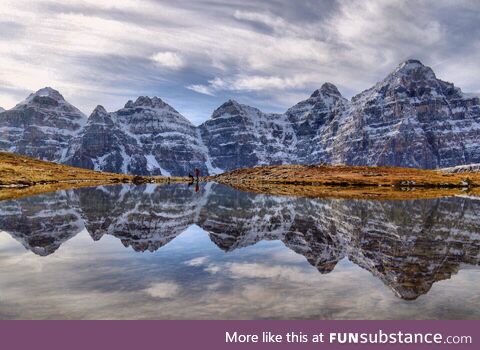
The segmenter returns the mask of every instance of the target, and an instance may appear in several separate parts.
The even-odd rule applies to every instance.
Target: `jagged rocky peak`
[[[108,113],[105,108],[101,105],[97,105],[94,110],[93,109],[92,115],[103,115],[108,114]]]
[[[309,98],[298,103],[286,111],[286,115],[295,128],[299,128],[302,130],[302,134],[310,134],[307,136],[312,137],[320,127],[333,118],[333,114],[344,107],[348,104],[348,100],[345,99],[334,84],[327,82],[322,85],[320,89],[315,90]]]
[[[72,138],[80,131],[87,121],[86,116],[78,109],[66,101],[58,91],[49,87],[45,87],[30,95],[24,100],[11,109],[3,112],[0,121],[0,126],[3,130],[2,137],[0,141],[0,150],[17,153],[45,160],[60,162],[65,161],[65,152]]]
[[[131,108],[140,107],[158,109],[163,109],[167,108],[172,110],[176,112],[173,107],[172,107],[166,103],[160,98],[155,96],[153,97],[143,96],[139,96],[134,103],[131,99],[126,103],[124,108]]]
[[[363,98],[361,97],[370,96],[369,92],[374,92],[377,97],[385,98],[385,97],[397,100],[415,98],[413,99],[450,98],[463,98],[462,92],[451,83],[443,81],[437,78],[434,72],[430,67],[426,66],[420,61],[416,59],[409,59],[402,63],[382,81],[378,83],[372,88],[356,96],[352,99],[354,102]]]
[[[327,82],[322,85],[320,89],[315,90],[311,96],[313,98],[317,97],[324,96],[343,97],[342,96],[338,89],[334,84]]]
[[[408,59],[400,64],[395,70],[394,73],[401,74],[419,74],[426,75],[431,78],[435,78],[435,75],[433,71],[430,67],[424,65],[420,60],[416,59]]]
[[[339,106],[347,104],[348,102],[341,94],[338,89],[333,83],[325,82],[320,89],[315,90],[309,98],[296,104],[296,105],[287,110],[286,114],[290,116],[290,119],[300,117],[300,119],[304,119],[309,116],[312,117],[312,111],[314,115],[319,112],[323,113],[334,109]]]
[[[1,107],[0,108],[0,113],[5,111],[5,109]]]
[[[30,109],[48,114],[49,117],[54,116],[70,120],[77,124],[76,127],[81,126],[85,123],[87,118],[85,114],[67,101],[60,92],[50,87],[45,87],[40,89],[34,93],[30,94],[26,99],[19,103],[9,111],[23,111]]]
[[[99,105],[98,104],[92,112],[89,118],[89,124],[91,124],[93,122],[104,122],[106,118],[107,119],[111,119],[109,114],[103,106]]]
[[[50,87],[45,87],[31,94],[23,101],[18,104],[15,108],[20,108],[26,105],[35,105],[41,107],[56,107],[61,104],[65,104],[66,102],[64,98],[60,93],[60,92]]]
[[[188,128],[193,128],[193,124],[174,108],[160,98],[156,97],[140,96],[135,101],[129,100],[123,108],[114,113],[116,117],[121,123],[134,124],[145,124],[145,118],[147,118],[148,122],[163,123],[178,123],[181,128],[187,127]],[[137,125],[143,129],[144,125]],[[153,133],[155,130],[151,130]]]
[[[393,83],[395,85],[410,85],[410,87],[418,87],[416,86],[412,86],[412,83],[416,82],[421,83],[436,83],[437,79],[435,74],[431,68],[422,64],[419,60],[413,59],[409,59],[399,65],[386,79],[389,83]],[[417,86],[422,88],[422,85]]]
[[[65,100],[63,96],[61,95],[59,91],[54,89],[50,87],[45,87],[41,89],[40,89],[36,92],[30,95],[30,97],[49,97],[58,101]]]
[[[226,115],[224,114],[237,115],[241,114],[245,106],[232,99],[230,99],[224,103],[215,110],[212,115],[212,119],[214,119]]]

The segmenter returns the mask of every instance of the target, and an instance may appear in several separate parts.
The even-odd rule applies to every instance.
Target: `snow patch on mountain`
[[[480,172],[480,163],[476,164],[473,164],[463,165],[441,169],[442,172],[447,173],[465,173]]]

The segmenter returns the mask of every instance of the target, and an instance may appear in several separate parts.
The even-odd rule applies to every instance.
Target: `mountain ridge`
[[[67,102],[59,92],[49,87],[41,89],[8,111],[2,112],[0,119],[0,150],[24,154],[42,159],[96,170],[144,175],[186,175],[198,167],[203,175],[262,165],[291,164],[314,164],[381,165],[433,169],[480,163],[480,105],[478,97],[466,94],[452,84],[436,78],[434,71],[417,60],[411,59],[402,63],[381,81],[348,100],[343,97],[335,85],[327,82],[305,99],[282,113],[268,113],[230,99],[215,109],[210,119],[196,127],[175,109],[160,98],[143,96],[127,101],[124,107],[114,112],[96,108],[88,118]]]

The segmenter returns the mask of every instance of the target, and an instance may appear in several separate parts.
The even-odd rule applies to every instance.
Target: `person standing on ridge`
[[[200,169],[199,168],[195,168],[195,174],[197,183],[199,180],[200,173]]]

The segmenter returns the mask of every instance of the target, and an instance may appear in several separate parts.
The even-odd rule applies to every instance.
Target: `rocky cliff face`
[[[66,101],[58,91],[47,87],[34,93],[11,109],[0,114],[0,150],[22,154],[45,160],[63,162],[70,142],[86,123],[85,115]]]
[[[112,117],[124,132],[134,138],[141,149],[147,164],[147,170],[149,174],[178,175],[185,175],[189,172],[193,173],[195,168],[199,168],[203,174],[207,173],[208,158],[206,150],[193,124],[173,108],[158,98],[140,97],[134,102],[129,101],[124,108],[114,113]]]
[[[315,91],[308,99],[300,102],[286,111],[286,117],[294,129],[295,141],[293,147],[294,151],[291,153],[292,163],[298,163],[315,164],[324,161],[328,161],[330,158],[325,146],[329,140],[324,137],[326,129],[330,128],[335,117],[341,114],[348,106],[348,100],[345,99],[334,85],[330,83],[325,83],[320,89]]]
[[[87,124],[80,134],[73,142],[67,153],[67,162],[71,165],[104,171],[128,173],[140,175],[185,175],[189,173],[193,173],[195,168],[199,168],[203,174],[207,174],[208,156],[196,129],[190,122],[170,106],[158,98],[139,97],[135,102],[130,101],[121,109],[114,113],[107,113],[101,105],[96,108],[90,117]]]
[[[346,110],[338,114],[321,139],[327,143],[327,160],[336,163],[343,163],[355,165],[383,165],[425,168],[434,168],[452,166],[461,164],[478,163],[480,159],[480,151],[476,140],[480,134],[480,107],[478,97],[472,97],[464,94],[452,84],[437,79],[433,71],[416,60],[408,60],[400,65],[395,71],[373,87],[354,97]]]
[[[57,91],[47,88],[38,91],[13,109],[0,114],[0,149],[92,169],[143,175],[186,175],[199,168],[202,174],[213,174],[238,168],[287,163],[313,164],[322,162],[355,165],[381,165],[426,168],[441,168],[480,162],[480,98],[464,94],[452,84],[437,79],[432,69],[415,60],[408,60],[400,65],[382,81],[347,101],[333,84],[326,83],[308,98],[289,109],[283,114],[267,114],[255,108],[230,100],[214,111],[210,119],[198,127],[194,126],[176,110],[158,98],[140,97],[134,102],[130,101],[120,110],[109,114],[99,106],[92,114],[85,126],[85,118],[76,108],[67,103]]]
[[[136,139],[125,132],[109,113],[101,106],[97,106],[89,118],[85,127],[71,143],[67,152],[66,160],[67,164],[95,170],[137,174],[148,174],[146,160],[142,153],[142,149],[137,143]]]
[[[253,113],[244,112],[249,108],[233,102],[227,103],[214,112],[212,119],[201,125],[202,136],[208,138],[207,144],[214,164],[227,170],[264,164],[291,163],[311,164],[320,162],[355,165],[381,165],[424,168],[437,168],[480,162],[480,150],[477,139],[480,135],[480,107],[479,98],[464,94],[452,84],[437,79],[433,71],[416,60],[408,60],[400,65],[382,81],[348,101],[342,96],[334,85],[326,83],[309,98],[289,109],[284,115],[276,116],[276,128],[260,122],[254,123],[249,120],[258,121],[263,114],[257,110]],[[268,144],[277,150],[278,156],[262,157],[263,153],[276,155],[264,149]],[[262,133],[270,135],[267,142],[260,138]]]
[[[288,160],[293,151],[294,131],[284,115],[272,114],[266,114],[255,108],[240,104],[236,101],[230,100],[214,111],[211,119],[202,124],[199,128],[202,139],[208,150],[213,165],[219,172],[239,168],[270,164],[280,164]]]

